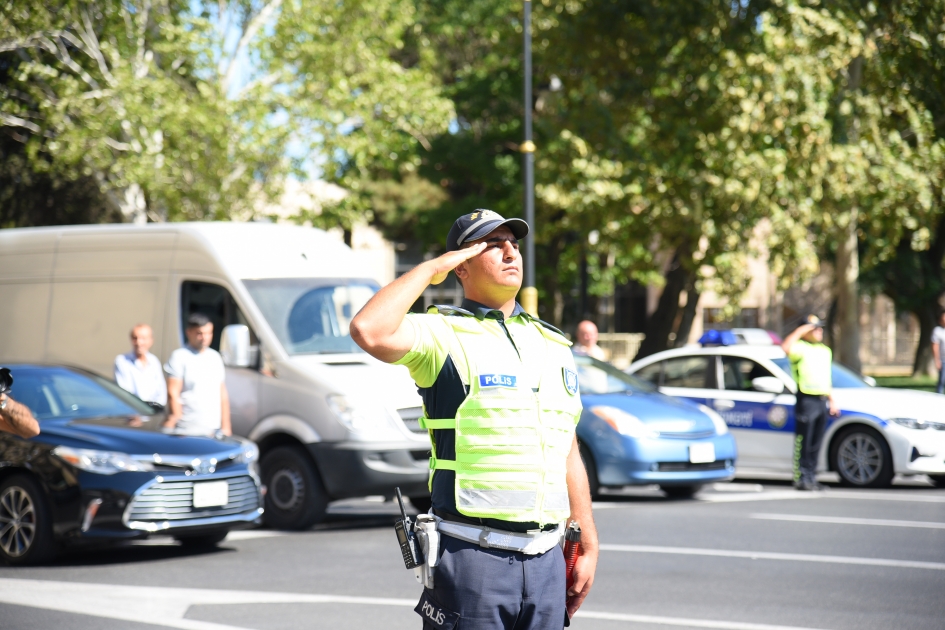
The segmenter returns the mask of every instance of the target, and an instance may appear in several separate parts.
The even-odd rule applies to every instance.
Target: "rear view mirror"
[[[249,328],[245,325],[239,324],[233,324],[225,327],[222,332],[220,344],[220,353],[226,366],[246,368],[255,367],[258,353],[258,346],[251,345]]]
[[[784,383],[778,378],[772,376],[756,377],[751,381],[753,389],[760,392],[775,394],[780,394],[784,391],[785,387]]]

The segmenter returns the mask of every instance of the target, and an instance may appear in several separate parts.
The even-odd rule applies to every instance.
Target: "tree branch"
[[[111,86],[115,86],[115,80],[113,75],[112,75],[102,54],[100,44],[96,36],[90,19],[86,10],[82,9],[81,13],[84,29],[84,34],[82,34],[82,38],[89,50],[88,52],[97,62],[99,69],[106,81]]]
[[[38,125],[22,118],[4,113],[0,111],[0,122],[5,126],[24,128],[34,133],[40,133],[41,129]]]
[[[282,0],[271,0],[245,27],[241,37],[227,64],[226,70],[224,71],[221,86],[223,94],[226,95],[236,69],[236,62],[241,52],[249,43],[254,37],[257,31],[268,21],[271,16],[282,4]]]

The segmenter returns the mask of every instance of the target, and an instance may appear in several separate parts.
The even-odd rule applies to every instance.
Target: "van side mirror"
[[[761,392],[775,394],[780,394],[784,391],[785,387],[784,383],[778,378],[771,376],[765,376],[752,379],[751,383],[754,390]]]
[[[240,324],[231,324],[224,328],[221,335],[220,353],[226,366],[233,367],[250,368],[256,365],[259,347],[251,345],[250,338],[250,331],[248,326]]]

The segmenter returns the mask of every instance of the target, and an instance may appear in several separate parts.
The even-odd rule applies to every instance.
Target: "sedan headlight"
[[[326,402],[331,411],[335,414],[345,427],[354,432],[366,432],[377,427],[377,423],[361,414],[358,409],[351,404],[343,395],[331,394],[326,397]]]
[[[591,412],[603,420],[618,432],[629,437],[636,438],[653,438],[658,437],[659,433],[648,427],[637,417],[621,409],[610,406],[596,406],[589,408]]]
[[[259,450],[257,445],[252,442],[247,442],[242,445],[241,451],[236,460],[241,463],[250,464],[259,459]]]
[[[65,446],[58,446],[53,451],[54,455],[73,466],[82,470],[99,474],[109,475],[121,472],[142,472],[155,470],[150,462],[137,460],[125,453],[120,452],[70,448]]]
[[[719,435],[726,435],[729,431],[727,424],[719,413],[707,406],[700,404],[699,409],[705,413],[712,421],[715,426],[716,434]]]
[[[899,425],[910,429],[921,430],[932,429],[934,430],[945,431],[945,423],[920,420],[912,418],[890,418],[889,420]]]

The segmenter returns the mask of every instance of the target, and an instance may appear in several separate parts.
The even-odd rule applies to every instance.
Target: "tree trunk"
[[[937,305],[930,304],[927,308],[923,308],[914,313],[918,318],[920,325],[920,335],[913,366],[913,376],[938,376],[934,361],[934,357],[932,353],[931,338],[933,328],[937,325],[938,313]]]
[[[686,305],[683,310],[682,318],[680,322],[675,341],[675,347],[682,347],[688,342],[697,309],[700,294],[697,290],[694,281],[687,290],[687,300]]]
[[[681,245],[677,250],[665,275],[665,285],[656,309],[652,315],[648,318],[645,335],[638,354],[636,358],[642,358],[671,347],[670,338],[679,310],[679,294],[692,284],[694,274],[685,267],[682,262],[688,255],[688,249]]]
[[[857,209],[851,209],[849,213],[849,222],[840,235],[837,251],[837,262],[835,282],[835,291],[837,299],[837,316],[839,333],[835,349],[838,361],[855,372],[861,372],[861,363],[859,355],[860,339],[858,304],[858,283],[859,271],[857,225]]]

